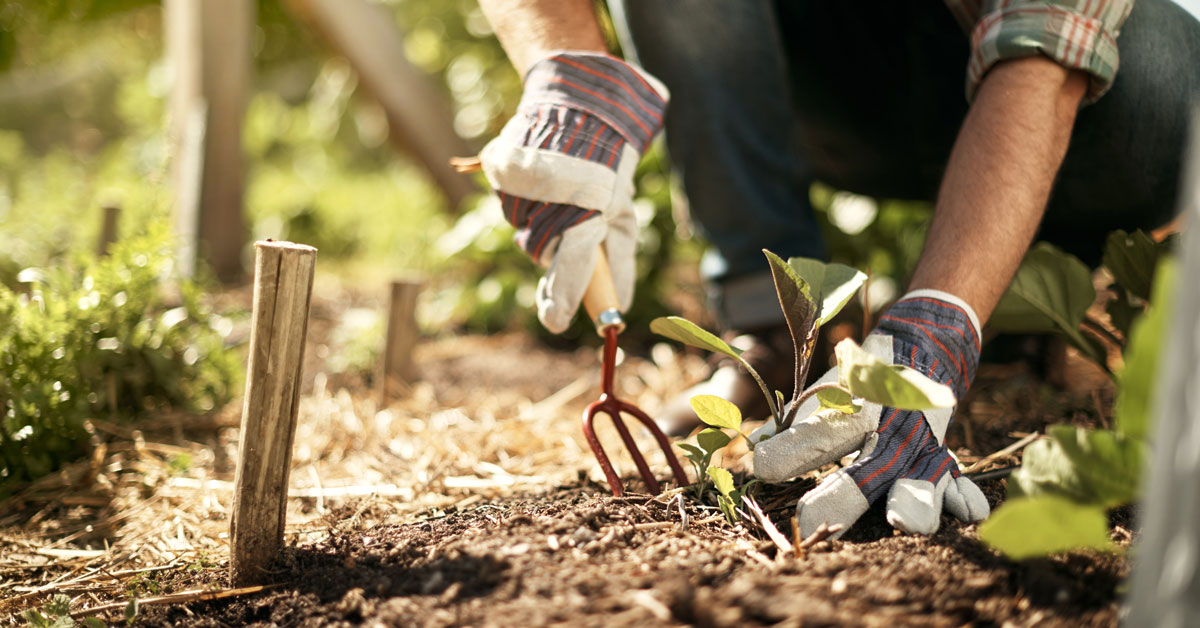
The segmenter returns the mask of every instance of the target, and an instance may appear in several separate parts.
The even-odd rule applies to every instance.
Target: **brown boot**
[[[755,380],[736,360],[723,356],[717,356],[711,362],[712,370],[708,378],[685,391],[668,402],[657,417],[657,423],[664,432],[672,436],[686,436],[703,424],[690,406],[689,400],[695,395],[715,395],[734,403],[741,411],[745,420],[760,420],[769,418],[770,412],[766,398]],[[742,356],[761,376],[772,394],[777,390],[783,393],[785,399],[790,399],[793,392],[794,364],[794,352],[787,326],[782,324],[762,329],[726,340],[733,346],[744,350]]]

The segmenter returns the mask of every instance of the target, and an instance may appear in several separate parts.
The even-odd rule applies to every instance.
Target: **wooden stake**
[[[117,228],[120,211],[120,207],[114,204],[109,204],[102,208],[103,215],[101,229],[97,244],[97,257],[102,257],[107,255],[110,245],[117,240]]]
[[[282,543],[285,521],[288,477],[297,418],[302,366],[316,255],[316,248],[287,242],[257,242],[251,335],[231,526],[230,578],[236,587],[265,581],[266,570]]]
[[[381,361],[378,385],[382,404],[386,404],[398,380],[405,383],[412,383],[418,376],[412,356],[419,337],[419,331],[415,314],[417,298],[424,283],[418,280],[398,280],[391,283],[391,290],[386,339]]]

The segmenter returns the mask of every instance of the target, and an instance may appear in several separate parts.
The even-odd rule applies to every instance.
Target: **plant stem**
[[[747,361],[739,356],[737,356],[738,361],[742,364],[755,380],[766,398],[773,417],[777,423],[782,420],[779,409],[770,391],[761,377],[748,363]]]
[[[793,402],[792,407],[798,408],[806,401],[821,391],[833,389],[839,389],[850,393],[837,382],[825,382],[827,383],[818,384],[806,390]],[[786,425],[780,425],[779,432],[790,427],[791,421],[788,421]]]

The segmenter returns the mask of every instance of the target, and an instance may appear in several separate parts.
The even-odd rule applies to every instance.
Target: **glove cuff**
[[[664,85],[646,72],[611,55],[573,51],[563,51],[554,53],[532,65],[526,75],[524,92],[518,112],[525,115],[537,115],[545,105],[557,105],[600,119],[641,154],[662,126],[668,95]],[[555,148],[563,152],[570,152],[561,147],[541,146],[541,142],[535,143],[543,148]]]
[[[951,386],[959,400],[969,389],[979,362],[980,342],[977,319],[969,305],[952,295],[936,291],[919,291],[910,293],[894,304],[880,317],[876,331],[893,337],[894,363],[910,366],[938,382]]]

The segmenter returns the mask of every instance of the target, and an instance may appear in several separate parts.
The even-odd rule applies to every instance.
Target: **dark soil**
[[[878,508],[867,514],[842,540],[820,543],[804,557],[777,557],[774,545],[712,518],[712,511],[689,507],[692,526],[681,530],[678,508],[640,494],[612,499],[599,486],[583,485],[489,503],[461,512],[433,513],[422,522],[357,527],[353,503],[330,515],[329,537],[316,544],[289,548],[277,565],[276,589],[255,596],[165,608],[144,607],[139,625],[212,626],[245,625],[310,626],[341,625],[487,626],[556,625],[627,626],[693,624],[703,626],[776,625],[958,626],[977,625],[1101,626],[1117,624],[1117,588],[1128,567],[1124,558],[1100,554],[1079,554],[1018,565],[1003,559],[976,540],[975,529],[945,516],[940,532],[929,538],[894,535]],[[1003,492],[998,481],[984,484],[993,501]],[[655,528],[653,522],[675,522]]]

